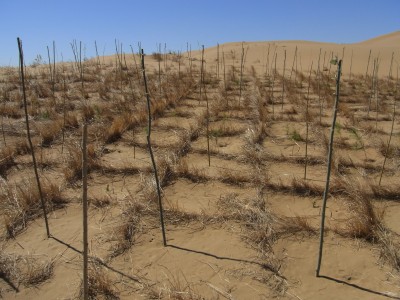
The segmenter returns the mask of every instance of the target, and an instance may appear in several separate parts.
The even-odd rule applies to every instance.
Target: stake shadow
[[[363,287],[356,284],[351,283],[338,279],[323,275],[318,276],[321,278],[322,278],[342,284],[358,289],[366,292],[381,296],[388,298],[395,299],[400,299],[400,297],[396,296],[388,295],[388,294],[372,290],[368,288]]]
[[[79,250],[73,246],[53,236],[50,236],[50,239],[52,239],[63,245],[72,250],[80,254],[84,253],[80,250]]]
[[[19,292],[19,291],[18,287],[14,285],[14,284],[7,276],[7,275],[2,272],[0,272],[0,279],[1,277],[4,281],[5,282],[17,293]]]
[[[114,268],[99,258],[94,256],[90,256],[87,258],[93,262],[95,262],[101,265],[109,270],[118,274],[126,278],[138,283],[143,283],[139,278],[131,277],[133,276],[124,273]],[[49,237],[72,250],[77,253],[83,255],[83,251],[82,251],[67,243],[53,236]]]
[[[184,251],[203,255],[214,258],[220,260],[227,260],[236,262],[240,262],[250,264],[256,265],[262,268],[270,271],[278,275],[283,278],[285,278],[285,277],[279,274],[279,270],[278,270],[272,266],[266,263],[260,263],[260,262],[243,259],[220,256],[210,253],[198,250],[191,249],[178,246],[172,244],[168,244],[167,247],[173,248],[175,249]]]

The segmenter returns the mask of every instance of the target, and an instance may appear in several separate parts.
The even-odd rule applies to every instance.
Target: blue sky
[[[129,44],[136,46],[139,40],[146,53],[155,52],[157,43],[167,43],[167,50],[185,51],[188,42],[194,50],[203,44],[207,47],[227,42],[241,41],[290,40],[306,40],[345,43],[357,42],[395,31],[400,30],[400,0],[339,0],[335,1],[317,0],[248,0],[244,1],[224,0],[208,0],[192,1],[168,0],[164,1],[154,0],[131,1],[113,0],[103,1],[79,0],[0,0],[0,65],[17,65],[17,37],[22,38],[26,63],[30,64],[39,53],[47,60],[47,46],[51,46],[54,39],[57,49],[57,58],[61,61],[61,53],[65,60],[72,60],[72,52],[70,42],[75,39],[85,45],[86,56],[91,57],[95,55],[94,41],[97,41],[100,54],[113,54],[115,38],[122,43],[125,51],[129,51]]]

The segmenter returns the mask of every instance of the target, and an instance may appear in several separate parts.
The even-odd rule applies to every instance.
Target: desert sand
[[[47,237],[33,170],[32,158],[26,139],[25,122],[17,68],[1,68],[0,213],[2,220],[0,246],[0,299],[82,299],[82,199],[81,158],[82,118],[87,120],[89,131],[89,173],[88,177],[90,294],[92,299],[400,299],[400,254],[399,249],[400,215],[400,124],[398,112],[393,113],[393,104],[399,97],[400,31],[354,44],[339,44],[299,41],[235,42],[204,49],[204,79],[201,83],[201,51],[178,54],[145,55],[145,59],[153,113],[151,139],[160,179],[166,231],[167,246],[163,247],[154,177],[147,142],[147,116],[142,74],[138,55],[100,57],[84,62],[83,85],[76,63],[56,64],[56,75],[52,81],[47,65],[27,67],[27,90],[32,137],[46,204],[51,237]],[[337,66],[329,63],[334,56],[343,61],[338,117],[336,125],[331,181],[327,206],[325,240],[320,277],[315,277],[323,194],[326,179],[328,139],[332,120]]]

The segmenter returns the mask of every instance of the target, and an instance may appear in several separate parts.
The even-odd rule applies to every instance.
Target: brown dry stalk
[[[25,85],[25,79],[24,70],[25,66],[24,63],[24,59],[22,46],[22,42],[18,37],[17,39],[19,51],[19,59],[22,88],[24,104],[25,118],[26,127],[27,131],[27,136],[31,151],[35,175],[41,203],[46,230],[47,236],[49,239],[50,233],[49,226],[47,216],[46,206],[42,192],[41,184],[40,182],[35,155],[30,133],[29,118],[27,109],[27,105]]]
[[[163,211],[162,201],[161,196],[161,189],[158,175],[157,170],[157,166],[154,157],[151,142],[151,132],[152,126],[151,118],[152,120],[151,111],[151,107],[150,96],[148,90],[146,74],[145,71],[144,52],[142,48],[141,59],[144,84],[145,92],[147,103],[148,118],[147,137],[147,142],[154,173],[156,183],[156,187],[158,198],[159,210],[160,216],[160,220],[162,232],[163,244],[165,247],[167,244],[165,230]]]

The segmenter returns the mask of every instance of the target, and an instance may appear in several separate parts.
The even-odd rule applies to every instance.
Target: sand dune
[[[383,35],[358,43],[358,44],[366,46],[388,47],[391,47],[396,48],[397,46],[397,50],[398,50],[400,43],[400,31],[395,31],[395,32]]]
[[[343,74],[347,75],[351,74],[365,75],[367,71],[368,59],[371,51],[368,69],[368,74],[372,74],[374,58],[379,60],[378,76],[388,76],[393,53],[392,75],[396,76],[399,68],[400,58],[400,30],[392,33],[357,43],[349,44],[342,44],[318,42],[306,41],[281,41],[243,42],[244,47],[247,54],[246,59],[246,67],[250,68],[252,65],[259,73],[266,72],[267,68],[273,67],[272,62],[276,54],[276,66],[279,72],[282,72],[284,63],[285,52],[286,50],[286,69],[290,71],[292,67],[296,68],[296,63],[298,71],[306,72],[313,63],[313,69],[316,70],[319,62],[320,69],[329,69],[329,62],[332,57],[337,57],[343,60]],[[237,67],[240,63],[242,42],[234,42],[232,43],[227,43],[219,45],[219,56],[221,65],[223,55],[227,65],[232,65],[233,61]],[[216,62],[218,55],[218,47],[212,47],[205,50],[205,57],[210,69],[215,69]],[[195,51],[192,55],[198,59],[200,56],[200,51]],[[295,59],[296,47],[297,49],[297,63]]]

